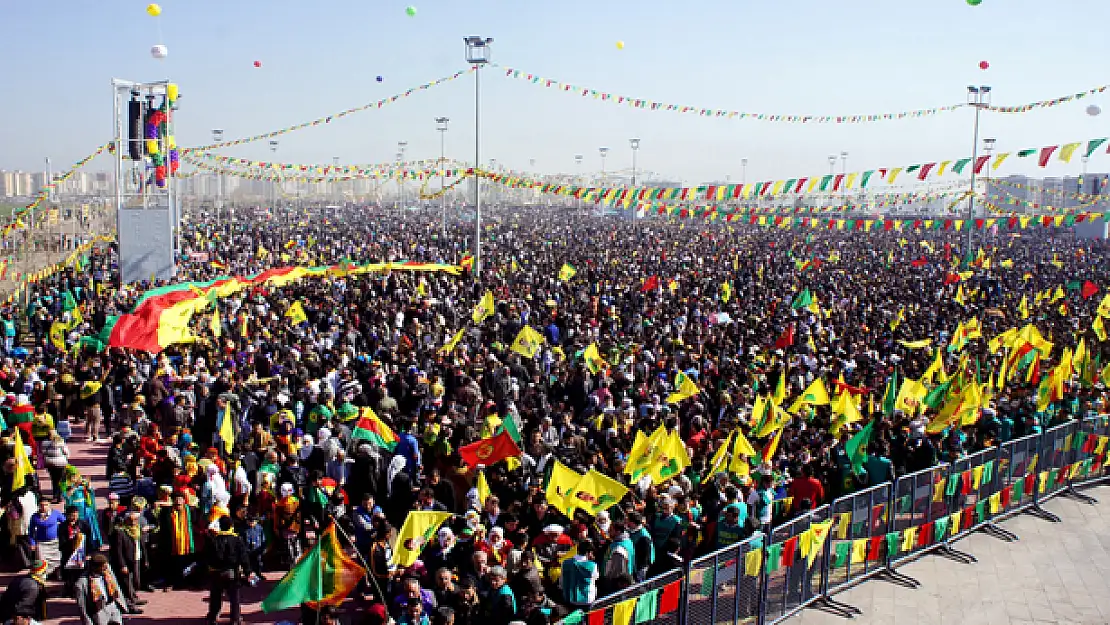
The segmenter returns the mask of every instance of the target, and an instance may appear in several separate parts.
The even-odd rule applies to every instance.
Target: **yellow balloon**
[[[161,6],[155,3],[152,3],[147,6],[146,10],[148,14],[153,17],[157,17],[161,14],[162,10]]]
[[[618,50],[623,50],[626,44],[622,41],[616,41],[616,46]]]

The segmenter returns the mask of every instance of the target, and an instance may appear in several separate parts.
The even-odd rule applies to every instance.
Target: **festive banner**
[[[374,175],[391,173],[399,170],[424,171],[446,166],[453,168],[466,167],[464,163],[451,159],[429,159],[362,164],[339,165],[331,164],[301,164],[260,161],[220,155],[208,152],[194,152],[190,154],[191,162],[199,158],[228,167],[244,167],[254,169],[270,169],[275,171],[307,174],[330,175],[339,173],[346,174],[367,174]]]
[[[958,110],[970,106],[966,103],[891,113],[836,115],[807,115],[760,113],[696,107],[692,106],[666,103],[636,97],[612,94],[607,92],[566,83],[508,67],[491,64],[504,71],[505,76],[566,93],[646,110],[685,113],[705,117],[736,119],[752,119],[768,122],[834,124],[856,124],[925,117]],[[1106,92],[1110,85],[1093,88],[1077,94],[1015,106],[989,106],[987,110],[1003,113],[1024,113],[1032,110],[1060,105],[1091,95]]]
[[[55,189],[59,183],[66,181],[95,158],[107,150],[115,151],[111,141],[100,146],[90,154],[79,160],[67,170],[55,176],[53,181],[47,181],[29,204],[22,208],[15,210],[11,213],[12,221],[2,227],[2,235],[7,236],[14,230],[25,227],[25,223],[18,217],[34,210],[44,202],[49,196],[51,191]]]
[[[250,143],[285,135],[305,128],[323,125],[350,115],[372,109],[378,109],[421,91],[427,90],[455,80],[476,70],[472,67],[445,77],[411,88],[401,93],[380,100],[342,111],[337,113],[270,132],[234,140],[211,144],[199,147],[182,149],[181,153],[205,151]]]

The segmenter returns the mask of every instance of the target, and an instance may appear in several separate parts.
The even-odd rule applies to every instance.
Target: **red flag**
[[[488,466],[509,457],[521,455],[521,451],[517,446],[507,431],[503,430],[499,435],[489,438],[483,439],[469,445],[461,447],[458,451],[464,463],[471,467]]]
[[[794,344],[794,327],[792,323],[786,330],[777,340],[774,345],[774,349],[784,349]]]
[[[855,387],[840,381],[841,380],[833,380],[833,383],[838,391],[856,395],[862,395],[868,393],[869,389],[866,387]]]
[[[958,283],[961,279],[959,275],[955,273],[948,273],[945,277],[943,284],[945,286],[956,283]]]
[[[1089,298],[1098,292],[1099,288],[1097,285],[1090,281],[1085,281],[1081,289],[1081,296],[1085,299]]]
[[[652,275],[646,279],[641,287],[640,292],[647,292],[658,288],[660,283],[658,276]]]
[[[1057,149],[1060,146],[1049,146],[1041,148],[1038,160],[1038,165],[1043,168],[1046,167],[1048,162],[1052,155]]]
[[[928,264],[927,259],[923,256],[918,259],[911,262],[911,265],[916,268],[919,268]]]

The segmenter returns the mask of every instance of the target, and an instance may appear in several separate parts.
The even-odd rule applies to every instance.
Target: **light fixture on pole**
[[[980,117],[981,111],[990,105],[991,97],[991,86],[968,86],[967,103],[975,109],[975,116],[973,136],[973,151],[971,161],[972,168],[968,201],[968,211],[967,228],[968,234],[966,256],[970,255],[973,243],[975,201],[974,197],[978,154]]]
[[[271,210],[274,204],[275,206],[278,190],[278,183],[276,179],[271,183]],[[278,140],[269,140],[269,147],[272,155],[275,155],[279,144]]]
[[[843,185],[841,189],[842,195],[846,205],[848,196],[847,189],[847,166],[848,152],[843,150],[840,154],[842,169],[841,185]]]
[[[223,178],[222,173],[216,173],[216,190],[217,200],[216,211],[217,223],[219,219],[219,212],[222,207],[223,201]],[[213,143],[218,144],[223,142],[224,132],[222,129],[213,129],[212,132]]]
[[[332,171],[334,191],[335,193],[337,203],[341,202],[342,197],[339,189],[338,178],[338,168],[339,156],[333,156],[333,171]]]
[[[407,146],[407,141],[398,141],[398,157],[399,174],[398,179],[400,208],[402,212],[402,218],[404,215],[405,208],[404,201],[405,197],[404,190],[404,182],[405,172],[404,159]]]
[[[636,187],[637,161],[637,153],[639,149],[641,140],[638,138],[632,138],[628,140],[632,151],[632,171],[631,186]]]
[[[576,165],[575,186],[581,185],[581,167],[584,157],[582,154],[576,154],[574,158]],[[580,195],[577,199],[577,208],[580,210],[582,206],[582,201]]]
[[[746,175],[749,159],[745,157],[740,159],[741,169],[742,167],[741,182],[741,188],[743,189],[746,185]],[[742,205],[746,206],[746,202],[743,202]]]
[[[599,152],[601,159],[601,183],[603,187],[606,179],[606,160],[609,149],[608,147],[600,147]]]
[[[437,129],[441,136],[441,155],[440,162],[441,184],[441,230],[442,240],[441,245],[446,245],[446,219],[447,205],[445,185],[445,135],[448,129],[449,118],[445,117],[436,117],[435,121],[437,125]]]
[[[991,186],[990,171],[990,163],[996,143],[996,139],[992,138],[984,138],[982,142],[984,153],[987,158],[987,165],[985,166],[984,183],[985,188],[984,192],[989,195]]]
[[[476,36],[463,37],[465,47],[466,61],[475,67],[475,130],[474,185],[475,237],[473,248],[473,274],[476,281],[480,281],[482,265],[481,244],[480,176],[478,171],[480,167],[480,69],[490,61],[490,49],[493,39]]]

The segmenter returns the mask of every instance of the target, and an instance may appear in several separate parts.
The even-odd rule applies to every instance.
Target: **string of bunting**
[[[16,289],[5,298],[5,304],[12,304],[30,285],[35,284],[52,276],[62,269],[67,267],[76,266],[80,258],[93,249],[97,244],[114,242],[116,237],[109,235],[96,237],[90,241],[79,246],[64,259],[32,272],[15,274]]]
[[[1006,192],[1005,195],[992,193],[988,194],[979,194],[983,201],[998,202],[1008,207],[1000,210],[1005,213],[1013,212],[1018,208],[1032,209],[1050,213],[1057,212],[1075,212],[1095,205],[1104,202],[1110,201],[1110,197],[1096,197],[1085,200],[1072,207],[1058,208],[1049,204],[1043,204],[1022,199]]]
[[[361,164],[338,165],[285,163],[254,160],[220,155],[209,152],[197,152],[189,155],[193,158],[201,158],[230,167],[243,167],[255,169],[272,169],[276,171],[320,174],[386,172],[402,169],[417,170],[428,170],[446,164],[451,164],[454,168],[463,164],[459,161],[447,158],[441,158]]]
[[[495,180],[510,185],[538,186],[544,192],[581,198],[600,198],[604,201],[647,200],[714,200],[718,201],[800,195],[814,193],[840,192],[855,189],[867,189],[875,180],[893,184],[902,173],[911,174],[919,181],[935,180],[949,172],[961,176],[968,167],[976,174],[980,174],[989,163],[992,170],[997,170],[1009,157],[1026,158],[1035,156],[1039,167],[1046,167],[1054,155],[1062,162],[1069,163],[1084,142],[1073,142],[1066,144],[1024,149],[1016,152],[1005,152],[993,156],[985,155],[973,159],[969,157],[908,165],[900,167],[888,167],[858,172],[801,177],[745,184],[703,185],[692,187],[658,187],[612,188],[581,187],[556,183],[528,181],[513,174],[487,174]],[[1085,154],[1087,158],[1108,141],[1105,137],[1086,141]]]
[[[345,181],[367,179],[401,179],[424,180],[442,175],[439,169],[422,169],[366,170],[351,169],[346,173],[341,173],[337,170],[329,174],[308,174],[296,173],[297,169],[288,174],[272,168],[256,167],[246,170],[219,166],[195,159],[190,156],[182,155],[182,160],[192,166],[204,171],[234,176],[250,180],[260,180],[280,182],[306,182],[311,183]],[[459,169],[442,170],[444,176],[451,177],[462,175],[469,170]]]
[[[56,188],[58,183],[64,182],[98,156],[108,150],[114,150],[112,142],[108,142],[98,147],[91,153],[79,160],[67,170],[55,177],[53,181],[46,181],[30,203],[24,207],[12,211],[10,222],[5,225],[2,230],[3,236],[7,236],[14,230],[25,227],[20,216],[36,209],[49,197],[51,191]]]
[[[319,118],[277,130],[238,139],[191,148],[185,148],[181,150],[182,157],[185,153],[199,152],[245,144],[273,138],[294,132],[306,128],[320,126],[353,114],[373,109],[378,109],[419,92],[427,90],[448,83],[473,72],[475,68],[470,68],[455,73],[449,76],[437,79],[417,86],[395,95]]]
[[[620,95],[568,83],[520,70],[495,64],[490,64],[504,71],[505,76],[566,93],[645,110],[674,112],[714,118],[741,119],[751,119],[768,122],[824,124],[857,124],[926,117],[969,107],[966,103],[898,112],[886,113],[835,115],[810,115],[749,112],[701,107],[661,102],[639,97]],[[1106,92],[1110,85],[1104,85],[1071,95],[1014,106],[988,106],[987,110],[1002,113],[1023,113],[1038,109],[1061,105],[1087,96]]]
[[[1096,201],[1108,198],[1106,195],[1098,194],[1091,194],[1079,192],[1065,192],[1061,189],[1049,189],[1039,186],[1026,184],[1001,178],[988,180],[993,186],[1004,187],[1017,190],[1035,192],[1045,192],[1050,194],[1055,197],[1059,197],[1081,201]],[[1110,185],[1110,179],[1106,178],[1097,178],[1100,188],[1105,188]],[[1083,181],[1082,176],[1078,180]]]

